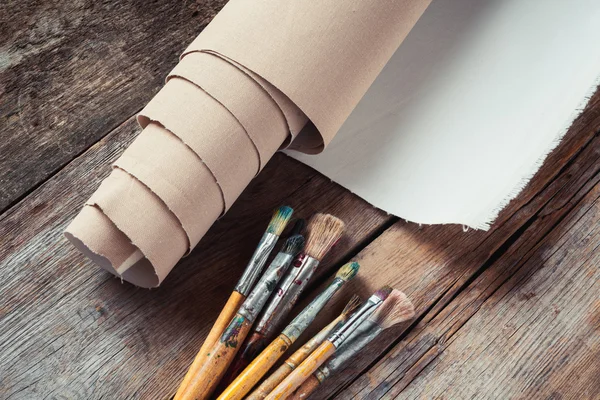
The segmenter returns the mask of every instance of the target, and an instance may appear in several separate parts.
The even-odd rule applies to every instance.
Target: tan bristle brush
[[[253,328],[253,332],[246,340],[223,379],[219,387],[222,391],[233,381],[266,346],[278,332],[283,321],[287,316],[322,259],[343,234],[344,222],[332,215],[319,213],[314,215],[309,221],[307,228],[307,239],[304,251],[294,260],[293,267],[289,269],[286,275],[280,282]]]
[[[217,400],[241,400],[274,365],[287,350],[309,326],[334,295],[341,289],[344,284],[355,277],[359,269],[359,264],[355,262],[350,262],[341,267],[335,277],[325,290],[318,294],[290,323],[277,338],[271,342],[229,386],[223,391]]]
[[[323,383],[328,378],[335,373],[341,371],[347,364],[351,360],[380,334],[384,331],[398,324],[409,320],[413,318],[415,314],[413,304],[404,293],[398,290],[394,289],[390,295],[374,313],[364,322],[360,325],[357,329],[326,363],[316,370],[294,393],[289,399],[299,400],[300,399],[305,399]]]
[[[238,310],[248,295],[261,272],[264,265],[269,255],[275,246],[279,237],[287,225],[293,213],[293,208],[286,206],[282,206],[275,210],[270,222],[247,266],[230,297],[217,319],[179,387],[173,400],[180,400],[189,383],[202,367],[208,351],[214,345]]]
[[[347,321],[350,316],[360,304],[360,296],[354,295],[348,303],[340,315],[326,326],[294,353],[277,369],[252,392],[245,400],[259,400],[263,399],[286,377],[328,337],[332,331]]]
[[[265,399],[271,400],[280,399],[285,399],[289,396],[309,377],[324,363],[329,359],[365,320],[372,315],[375,310],[379,308],[392,292],[392,288],[386,286],[373,294],[350,318],[347,322],[337,329],[318,347],[268,395]]]

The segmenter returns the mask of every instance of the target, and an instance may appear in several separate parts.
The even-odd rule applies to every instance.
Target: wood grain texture
[[[0,212],[142,108],[160,88],[168,71],[177,63],[179,54],[223,6],[227,0],[213,0],[198,2],[186,2],[159,0],[150,3],[139,0],[96,2],[87,0],[65,1],[7,0],[0,5],[0,155]]]
[[[3,272],[0,288],[0,397],[14,399],[61,398],[163,398],[172,396],[240,275],[275,207],[287,203],[295,208],[297,216],[308,216],[317,210],[334,214],[347,221],[347,234],[324,261],[321,268],[331,269],[340,264],[347,255],[356,251],[392,219],[309,168],[279,153],[245,192],[224,218],[217,222],[194,252],[182,261],[159,289],[150,291],[138,289],[111,276],[90,263],[63,238],[62,231],[109,170],[109,166],[139,131],[134,121],[130,119],[0,217],[0,267]]]
[[[431,327],[445,325],[446,333],[428,355],[429,363],[410,383],[399,381],[380,398],[400,398],[407,399],[423,397],[468,398],[476,397],[538,399],[549,398],[594,399],[600,396],[599,365],[597,361],[600,354],[600,312],[598,296],[600,292],[600,255],[597,250],[600,245],[600,187],[597,169],[592,188],[585,187],[576,194],[574,207],[533,249],[525,242],[531,242],[531,233],[539,234],[539,226],[532,226],[514,246],[520,247],[502,256],[473,283],[472,288],[454,301],[455,312],[451,319],[446,312],[432,321]]]

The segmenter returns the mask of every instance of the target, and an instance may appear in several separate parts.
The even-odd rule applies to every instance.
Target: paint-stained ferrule
[[[347,322],[338,329],[332,333],[328,340],[337,348],[346,340],[347,340],[358,327],[376,310],[383,301],[381,298],[374,294],[353,314]]]
[[[290,268],[287,273],[281,281],[256,324],[255,332],[259,332],[267,338],[274,334],[282,320],[285,318],[296,302],[299,296],[313,274],[319,264],[318,260],[302,253],[293,260],[293,268]]]
[[[254,322],[257,316],[277,286],[278,283],[289,267],[293,259],[292,255],[287,253],[279,252],[275,257],[252,291],[243,304],[238,312],[251,322]]]
[[[333,374],[339,371],[346,366],[348,361],[353,358],[378,336],[383,330],[381,326],[370,320],[365,320],[359,326],[337,350],[335,354],[322,366],[315,372],[315,376],[322,382]]]
[[[260,241],[243,274],[236,285],[235,290],[246,297],[252,288],[258,277],[261,273],[263,267],[267,260],[269,255],[275,246],[279,236],[269,232],[265,232]]]
[[[318,295],[307,307],[302,310],[284,330],[283,333],[292,340],[296,340],[307,328],[314,320],[319,312],[321,311],[333,296],[343,285],[345,281],[336,277],[328,286],[325,290]]]

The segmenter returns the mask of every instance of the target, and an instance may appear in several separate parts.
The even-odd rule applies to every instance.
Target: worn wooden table
[[[221,7],[224,0],[147,2],[136,0],[118,2],[10,1],[0,5],[0,398],[7,399],[110,399],[133,398],[165,399],[172,396],[192,358],[232,288],[275,205],[290,204],[306,217],[315,211],[331,212],[348,222],[348,234],[325,261],[303,301],[308,300],[342,263],[354,257],[362,263],[360,276],[328,312],[333,315],[353,290],[364,295],[386,282],[407,292],[417,307],[417,320],[387,331],[346,372],[327,383],[315,397],[364,398],[520,398],[585,399],[600,398],[600,252],[600,201],[600,94],[596,94],[524,192],[504,210],[489,232],[463,231],[461,226],[419,227],[383,213],[307,167],[281,154],[276,156],[225,217],[214,226],[192,255],[182,261],[159,290],[140,290],[96,268],[66,242],[61,233],[109,170],[109,165],[139,132],[133,116],[151,98],[183,49]],[[325,322],[323,315],[312,331]]]

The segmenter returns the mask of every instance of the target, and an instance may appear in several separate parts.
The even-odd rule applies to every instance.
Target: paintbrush
[[[309,221],[307,228],[307,239],[305,249],[294,261],[293,266],[282,280],[267,304],[255,325],[251,334],[241,348],[221,383],[220,389],[223,389],[229,385],[267,345],[277,333],[281,324],[295,304],[302,291],[312,276],[319,263],[331,248],[339,239],[343,232],[344,224],[340,219],[328,214],[315,214]]]
[[[364,322],[359,327],[325,364],[320,367],[301,385],[289,399],[305,399],[315,390],[328,378],[335,373],[343,369],[347,364],[354,357],[380,334],[387,329],[402,322],[412,319],[415,313],[413,305],[404,293],[398,290],[394,289],[388,297],[376,311]]]
[[[304,243],[303,235],[294,235],[287,239],[282,249],[276,256],[248,297],[233,318],[217,342],[209,349],[202,368],[192,377],[181,396],[182,399],[205,399],[213,392],[249,331],[256,317],[266,302],[278,282],[290,265],[293,258],[302,250]]]
[[[354,261],[345,265],[339,269],[335,277],[325,290],[312,300],[310,304],[301,311],[274,341],[270,343],[268,347],[255,359],[250,364],[223,392],[217,400],[235,400],[242,399],[273,366],[277,361],[306,329],[334,295],[338,292],[343,285],[354,277],[358,271],[360,265]]]
[[[341,324],[345,323],[350,316],[360,304],[360,296],[354,295],[348,303],[340,315],[326,326],[294,353],[277,369],[252,392],[245,400],[258,400],[263,399],[287,376],[327,338],[333,330],[337,329]]]
[[[326,361],[332,356],[335,352],[348,338],[382,303],[389,295],[392,290],[388,285],[373,294],[350,318],[347,322],[337,329],[316,349],[289,375],[265,398],[266,400],[284,399],[291,395],[298,387]]]
[[[184,392],[192,377],[196,375],[202,366],[206,356],[207,350],[211,348],[221,335],[228,324],[236,313],[250,291],[261,271],[269,255],[273,249],[280,235],[288,223],[293,213],[293,209],[287,206],[282,206],[275,210],[266,230],[245,269],[235,288],[210,331],[183,380],[173,400],[179,400]]]

